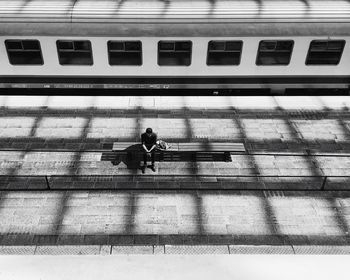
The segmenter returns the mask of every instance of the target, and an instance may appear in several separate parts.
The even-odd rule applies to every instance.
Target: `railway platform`
[[[19,252],[26,254],[43,254],[47,252],[63,252],[100,254],[145,253],[149,254],[210,252],[224,254],[239,252],[270,252],[291,254],[303,252],[349,253],[350,201],[350,97],[272,97],[184,97],[40,96],[0,96],[0,254]],[[161,140],[182,142],[238,142],[244,144],[247,152],[231,155],[231,162],[226,162],[217,155],[209,155],[196,161],[183,157],[157,162],[156,173],[149,169],[143,176],[137,160],[131,162],[123,158],[116,162],[111,148],[114,141],[138,141],[140,133],[151,126]]]

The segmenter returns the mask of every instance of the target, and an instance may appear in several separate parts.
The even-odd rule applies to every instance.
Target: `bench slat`
[[[183,152],[245,152],[245,148],[243,143],[224,143],[198,142],[196,143],[168,143],[172,147],[166,151]],[[137,142],[114,142],[113,144],[112,151],[121,151],[125,150],[132,151],[138,151],[142,149],[141,143]]]
[[[113,144],[112,151],[120,151],[128,149],[129,150],[140,150],[141,146],[142,145],[138,142],[114,142]]]
[[[142,149],[142,147],[140,143],[138,142],[114,142],[113,144],[112,151],[126,151],[124,150],[133,151],[141,151]],[[178,143],[171,143],[171,148],[166,151],[178,151]]]
[[[177,151],[175,152],[179,151],[179,144],[177,143],[168,143],[170,146],[171,147],[167,150],[165,151],[175,151],[173,152]]]
[[[179,151],[204,151],[202,152],[209,151],[207,152],[220,151],[226,152],[235,151],[244,152],[245,148],[243,144],[241,143],[179,143]]]

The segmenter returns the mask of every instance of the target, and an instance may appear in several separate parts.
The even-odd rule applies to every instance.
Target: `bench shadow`
[[[141,162],[142,154],[142,145],[140,144],[135,144],[128,147],[122,151],[116,152],[111,151],[102,153],[101,160],[102,161],[110,161],[113,165],[117,166],[121,163],[125,164],[128,169],[141,169],[140,160]]]

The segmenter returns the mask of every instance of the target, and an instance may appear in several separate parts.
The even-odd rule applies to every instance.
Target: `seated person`
[[[145,133],[142,134],[141,137],[142,146],[144,151],[143,158],[144,162],[144,166],[142,170],[144,173],[144,170],[147,165],[147,158],[149,154],[151,157],[151,167],[152,171],[156,172],[154,164],[155,162],[155,153],[157,138],[157,136],[154,132],[153,134],[152,128],[147,128]]]

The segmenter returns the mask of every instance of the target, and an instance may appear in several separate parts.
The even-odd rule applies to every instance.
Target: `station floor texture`
[[[350,254],[350,198],[350,171],[350,97],[293,97],[230,97],[88,96],[0,96],[0,254],[59,254],[64,252],[74,254],[104,254],[145,253],[149,254],[192,253],[224,254],[245,253],[329,253]],[[232,154],[230,162],[225,162],[221,156],[215,154],[198,157],[195,162],[181,156],[159,162],[155,172],[148,168],[143,176],[140,167],[141,158],[116,160],[111,148],[114,141],[139,141],[140,135],[147,127],[152,127],[161,139],[180,142],[235,142],[244,143],[247,153]]]

